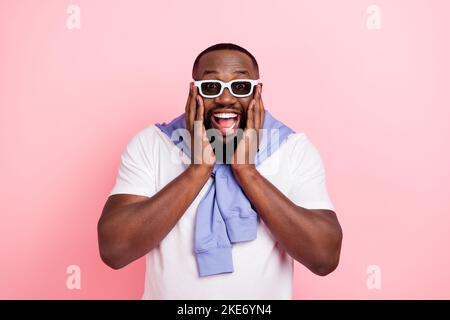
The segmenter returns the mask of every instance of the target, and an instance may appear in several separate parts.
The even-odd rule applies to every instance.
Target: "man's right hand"
[[[186,127],[190,134],[191,140],[191,166],[212,170],[216,161],[216,158],[214,152],[206,134],[206,130],[204,124],[204,106],[202,97],[198,93],[198,89],[191,81],[189,94],[185,110],[186,118]]]
[[[196,153],[191,152],[192,156],[192,164],[177,177],[171,181],[150,198],[142,196],[129,194],[114,194],[108,198],[98,223],[98,239],[101,258],[111,268],[118,269],[143,256],[157,246],[160,242],[170,231],[192,203],[208,180],[216,160],[212,147],[207,138],[205,128],[203,124],[204,114],[203,100],[197,93],[197,88],[191,83],[189,96],[186,107],[186,127],[189,131],[191,136],[191,144],[196,143],[198,149]],[[194,130],[194,125],[198,126],[198,129]]]

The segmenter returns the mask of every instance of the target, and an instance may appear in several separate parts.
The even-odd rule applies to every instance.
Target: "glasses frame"
[[[224,82],[220,80],[214,79],[211,79],[207,80],[202,80],[194,81],[194,85],[198,87],[199,89],[200,94],[205,98],[215,98],[221,95],[226,87],[229,91],[234,97],[241,98],[247,97],[252,95],[254,90],[255,86],[261,82],[258,78],[257,80],[251,79],[235,79],[228,82]],[[236,82],[243,82],[241,81],[246,81],[251,83],[252,86],[250,92],[247,94],[242,95],[240,94],[235,94],[232,89],[231,85]],[[204,94],[201,85],[206,82],[210,82],[217,83],[221,84],[221,88],[218,94],[212,95],[210,95]]]

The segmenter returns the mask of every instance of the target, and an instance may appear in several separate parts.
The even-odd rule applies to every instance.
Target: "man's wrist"
[[[202,177],[200,176],[209,177],[211,174],[214,166],[209,165],[205,164],[190,164],[188,168],[187,167],[187,171],[193,175],[193,177]]]
[[[259,173],[256,168],[257,167],[253,164],[233,164],[235,165],[231,165],[232,171],[235,177],[238,181],[239,182],[248,177],[253,177]]]

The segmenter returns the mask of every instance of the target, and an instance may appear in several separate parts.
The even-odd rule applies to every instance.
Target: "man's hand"
[[[190,134],[191,140],[191,165],[199,168],[203,168],[211,171],[216,161],[215,155],[211,145],[207,137],[204,122],[204,108],[203,101],[200,95],[198,95],[198,89],[192,81],[190,84],[190,91],[185,110],[186,118],[186,127]]]
[[[233,172],[236,176],[243,172],[255,169],[255,157],[258,150],[261,138],[261,129],[263,128],[264,118],[264,105],[261,96],[261,86],[259,83],[256,87],[255,95],[247,110],[247,118],[246,127],[243,133],[242,139],[238,143],[237,147],[232,157],[231,166]]]

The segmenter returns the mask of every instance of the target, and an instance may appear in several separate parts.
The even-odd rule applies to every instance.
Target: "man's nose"
[[[232,95],[228,88],[225,88],[220,96],[216,97],[215,99],[215,103],[223,105],[232,105],[236,102],[236,98]]]

